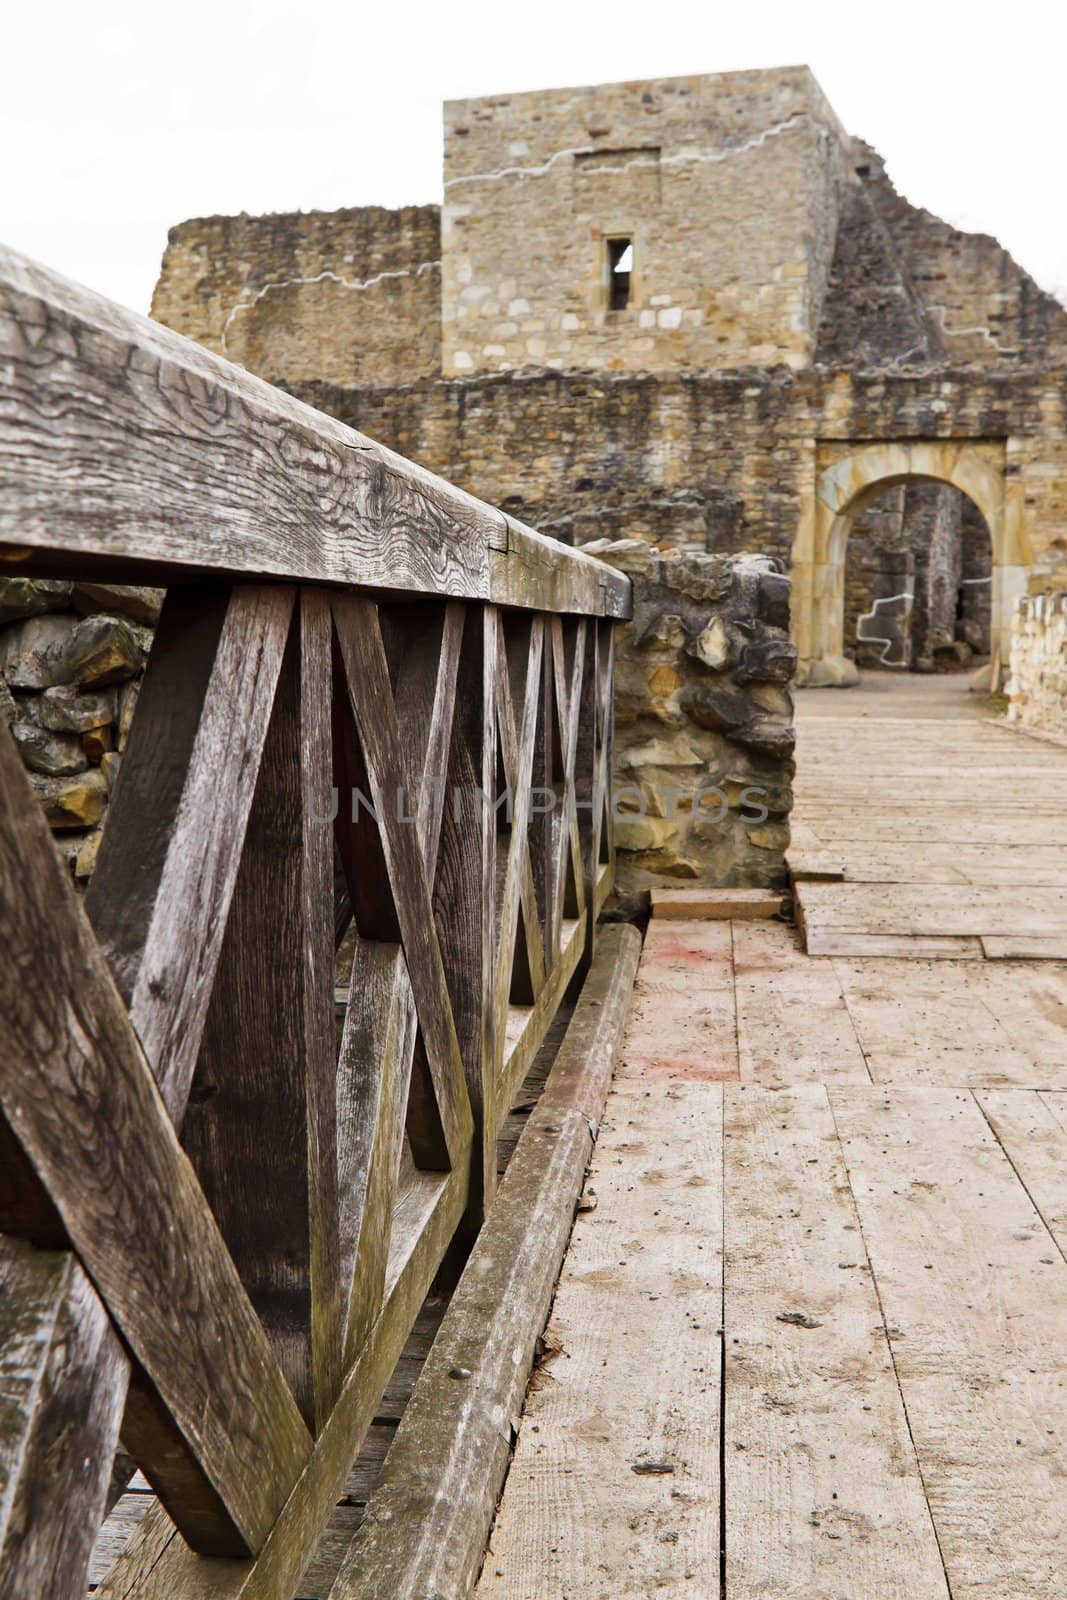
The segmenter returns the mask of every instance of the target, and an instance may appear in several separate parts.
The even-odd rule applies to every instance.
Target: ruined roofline
[[[866,162],[873,170],[868,174],[860,174],[860,181],[866,184],[877,207],[879,190],[887,191],[892,201],[904,209],[921,225],[945,230],[948,234],[1000,252],[1009,267],[1040,297],[1049,302],[1059,313],[1067,312],[1067,302],[1053,291],[1044,288],[1020,262],[998,236],[989,232],[962,228],[924,206],[915,204],[897,185],[890,173],[887,160],[877,148],[859,136],[851,136],[849,154],[854,166]]]
[[[802,82],[806,80],[825,99],[825,94],[809,66],[803,62],[771,68],[751,68],[719,73],[691,73],[672,76],[625,78],[596,83],[554,85],[535,89],[489,92],[484,94],[444,99],[443,105],[446,115],[451,107],[493,103],[500,105],[521,101],[542,98],[546,96],[595,95],[616,90],[638,90],[652,86],[665,90],[675,90],[700,84],[719,83],[730,86],[771,78],[786,79],[793,77]]]
[[[177,242],[183,231],[192,228],[224,228],[247,227],[253,232],[257,225],[276,224],[290,219],[334,224],[347,219],[356,220],[372,216],[381,218],[412,216],[419,213],[425,213],[439,220],[441,208],[440,201],[406,203],[396,206],[369,203],[345,207],[327,208],[320,207],[258,212],[215,213],[188,217],[172,225],[168,230],[168,243]]]

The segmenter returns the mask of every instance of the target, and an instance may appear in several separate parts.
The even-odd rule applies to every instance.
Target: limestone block
[[[30,771],[51,776],[73,775],[83,771],[89,763],[79,737],[75,734],[51,732],[25,717],[20,717],[12,724],[12,731],[22,760]]]
[[[105,778],[109,796],[114,790],[121,769],[122,757],[117,751],[109,751],[101,757],[100,769]]]
[[[104,755],[112,750],[114,739],[114,733],[111,725],[107,724],[90,730],[82,736],[81,742],[84,753],[90,762],[95,765],[99,765]]]
[[[827,656],[811,663],[807,678],[807,686],[812,688],[823,687],[852,687],[860,682],[860,673],[854,662],[843,656]]]
[[[158,622],[165,593],[163,589],[149,587],[96,583],[75,583],[71,597],[74,608],[83,616],[104,613],[126,617],[138,623],[154,626]]]
[[[686,645],[687,652],[692,655],[710,669],[717,671],[726,666],[731,656],[731,645],[722,618],[716,615],[698,636]]]
[[[734,742],[780,757],[790,757],[795,749],[795,729],[791,723],[773,717],[756,717],[742,727],[732,731],[730,736]]]
[[[90,769],[78,775],[63,777],[32,776],[31,783],[41,802],[49,825],[57,831],[91,827],[98,823],[106,806],[107,788],[106,780],[98,770]]]
[[[127,622],[107,615],[87,617],[78,623],[70,637],[63,656],[65,670],[64,681],[72,681],[83,687],[100,687],[129,679],[142,669],[144,661],[144,652],[135,632]]]
[[[140,679],[134,679],[123,684],[119,691],[118,729],[117,748],[119,752],[125,751],[140,689]]]
[[[42,727],[58,732],[87,733],[91,730],[115,722],[118,711],[118,698],[115,688],[92,692],[82,692],[72,683],[46,689],[36,702],[36,716]]]
[[[676,824],[664,818],[635,815],[619,815],[615,822],[615,840],[617,849],[627,851],[639,851],[660,850],[669,841],[676,837],[678,830]]]
[[[745,725],[753,716],[753,705],[748,697],[734,689],[705,682],[688,684],[680,699],[680,706],[694,722],[703,729],[728,733]]]
[[[98,854],[103,835],[103,829],[97,828],[87,835],[81,845],[74,862],[74,876],[80,880],[87,880],[91,875],[95,867]]]
[[[43,689],[66,680],[68,676],[64,656],[74,625],[74,619],[68,616],[48,614],[30,617],[0,632],[0,670],[13,688]]]
[[[12,577],[0,579],[0,622],[6,622],[66,608],[70,601],[72,586],[69,582]]]
[[[797,662],[797,647],[788,640],[772,639],[754,641],[745,646],[735,674],[738,682],[768,681],[782,683],[789,682],[795,674]]]

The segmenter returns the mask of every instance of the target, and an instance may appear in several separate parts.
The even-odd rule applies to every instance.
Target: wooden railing
[[[472,1230],[494,1191],[496,1134],[566,988],[587,958],[612,873],[610,778],[613,620],[628,612],[628,583],[617,573],[536,533],[194,345],[6,253],[0,253],[0,574],[100,577],[169,588],[91,886],[83,901],[70,884],[6,728],[0,739],[0,1595],[23,1600],[80,1596],[119,1438],[160,1497],[116,1596],[291,1596],[429,1286],[457,1231]]]

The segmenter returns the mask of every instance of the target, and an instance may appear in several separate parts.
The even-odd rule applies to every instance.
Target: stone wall
[[[370,206],[339,211],[192,219],[171,229],[152,305],[152,317],[275,383],[290,384],[313,379],[350,383],[399,383],[440,372],[440,212],[436,205],[393,210]]]
[[[1010,675],[1008,686],[1010,720],[1034,728],[1067,736],[1067,593],[1025,596],[1018,603],[1013,621]]]
[[[130,586],[7,578],[0,580],[0,717],[8,723],[63,856],[80,882],[92,875],[109,799],[120,767],[143,669],[162,602],[162,591]]]
[[[802,519],[812,505],[822,446],[832,454],[854,440],[990,440],[990,454],[1003,458],[1007,489],[1019,507],[1035,588],[1067,585],[1067,372],[956,370],[894,374],[747,368],[732,372],[605,374],[528,371],[387,387],[294,386],[300,396],[533,525],[570,543],[637,533],[656,543],[728,553],[755,549],[789,563]]]
[[[634,618],[619,628],[616,640],[615,761],[618,894],[625,904],[666,878],[717,886],[784,886],[794,768],[793,684],[797,653],[789,638],[789,582],[773,561],[757,556],[730,557],[674,551],[658,554],[644,540],[602,540],[585,548],[631,575],[634,587]]]
[[[450,102],[445,107],[443,246],[443,371],[452,373],[534,366],[619,370],[773,362],[799,367],[810,362],[833,252],[838,202],[847,167],[845,135],[808,68],[794,68],[614,84]],[[614,311],[609,304],[608,240],[623,238],[634,244],[629,306]]]

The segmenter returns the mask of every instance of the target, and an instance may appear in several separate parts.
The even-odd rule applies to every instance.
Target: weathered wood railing
[[[495,1185],[495,1135],[566,987],[590,952],[595,919],[611,881],[610,776],[613,619],[627,614],[628,584],[616,572],[548,540],[190,343],[8,253],[0,253],[0,573],[100,576],[169,587],[93,881],[83,903],[62,867],[8,731],[0,726],[0,1522],[0,1596],[57,1600],[80,1594],[120,1435],[169,1514],[150,1518],[117,1596],[291,1596],[431,1280],[464,1219],[473,1226]],[[342,1036],[335,1041],[336,949],[351,922]]]

